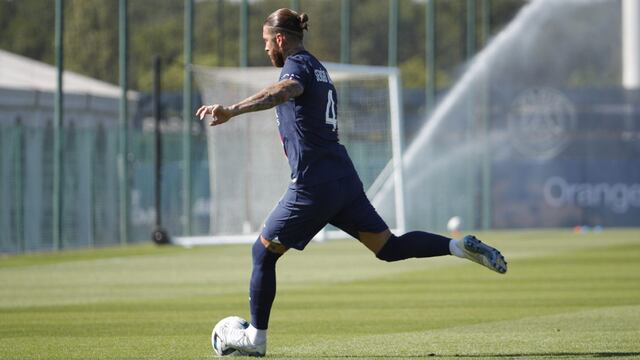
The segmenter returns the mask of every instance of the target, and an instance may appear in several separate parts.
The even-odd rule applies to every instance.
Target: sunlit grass
[[[304,252],[290,251],[278,262],[278,293],[272,314],[267,357],[278,358],[459,358],[545,358],[640,357],[640,230],[616,230],[580,235],[567,231],[482,232],[479,237],[501,249],[509,261],[509,273],[503,276],[466,261],[450,257],[409,260],[390,264],[381,262],[354,240],[310,244]],[[218,246],[189,249],[173,247],[161,248],[142,246],[7,257],[0,259],[0,359],[184,359],[213,358],[209,336],[215,321],[234,314],[248,318],[248,281],[251,261],[249,245]]]

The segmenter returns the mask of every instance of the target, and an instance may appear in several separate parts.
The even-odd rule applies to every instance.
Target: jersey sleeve
[[[280,81],[288,79],[296,80],[305,88],[310,81],[311,73],[307,64],[301,59],[295,56],[289,56],[286,60],[281,72],[280,78],[279,79]]]

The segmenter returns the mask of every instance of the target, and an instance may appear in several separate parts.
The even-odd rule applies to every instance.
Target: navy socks
[[[276,293],[276,277],[275,268],[276,262],[281,255],[267,250],[260,240],[259,237],[252,247],[253,267],[250,283],[250,301],[251,323],[256,329],[264,330],[268,328],[269,317],[271,309]]]
[[[384,246],[376,255],[377,258],[390,262],[411,258],[418,258],[439,256],[446,255],[450,255],[449,246],[450,238],[430,233],[418,231],[414,231],[405,234],[399,237],[392,235]]]

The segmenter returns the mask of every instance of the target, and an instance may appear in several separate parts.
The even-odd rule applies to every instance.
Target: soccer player
[[[263,25],[263,35],[265,50],[273,65],[282,69],[278,82],[233,105],[206,105],[199,108],[195,115],[202,120],[211,115],[210,126],[220,125],[241,114],[276,107],[276,121],[291,171],[291,183],[282,198],[266,220],[262,231],[252,248],[253,266],[250,283],[250,303],[251,321],[248,329],[223,328],[218,333],[221,343],[253,356],[264,356],[266,352],[266,341],[269,316],[276,293],[276,262],[290,247],[302,251],[310,240],[328,223],[336,226],[360,241],[380,259],[388,262],[406,259],[450,255],[469,259],[499,273],[507,273],[507,264],[499,251],[470,236],[457,240],[426,232],[416,231],[399,236],[394,235],[367,199],[361,182],[344,146],[338,140],[337,92],[326,69],[303,45],[303,31],[307,29],[308,16],[283,7],[269,15]]]

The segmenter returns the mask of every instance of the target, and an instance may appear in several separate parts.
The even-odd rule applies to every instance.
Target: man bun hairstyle
[[[308,24],[307,24],[309,19],[307,14],[305,13],[301,13],[298,17],[298,18],[300,22],[300,26],[301,30],[308,30]]]
[[[283,32],[292,35],[301,40],[303,39],[303,31],[308,29],[308,15],[304,13],[297,14],[299,13],[287,8],[282,8],[275,11],[267,17],[263,25],[271,27],[274,32]]]

